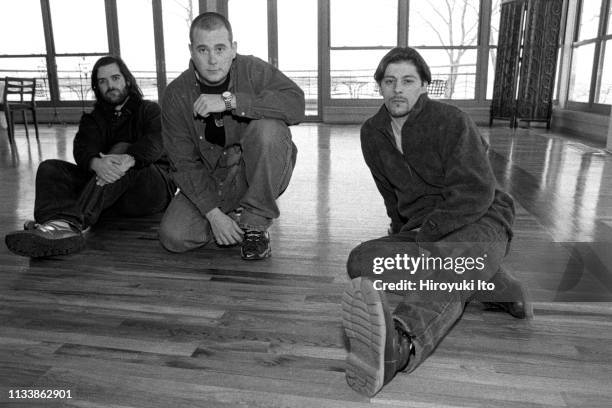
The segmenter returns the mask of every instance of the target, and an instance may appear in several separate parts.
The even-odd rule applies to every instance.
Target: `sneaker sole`
[[[254,260],[260,260],[271,257],[271,248],[270,248],[262,255],[261,255],[250,257],[245,257],[241,251],[241,256],[243,260],[251,261]]]
[[[370,397],[374,396],[384,385],[385,353],[386,336],[387,332],[385,316],[385,299],[373,288],[371,280],[356,278],[351,281],[350,286],[343,295],[342,306],[343,327],[349,342],[349,352],[347,357],[346,380],[349,386],[359,393]]]
[[[55,240],[46,239],[34,234],[16,234],[12,235],[8,234],[4,240],[8,249],[17,255],[35,258],[46,257],[61,255],[65,255],[77,252],[83,249],[85,245],[85,241],[82,236],[77,236]]]

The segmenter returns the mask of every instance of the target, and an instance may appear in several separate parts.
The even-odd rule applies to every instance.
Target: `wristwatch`
[[[226,91],[221,94],[221,95],[225,104],[226,110],[231,110],[232,108],[232,101],[233,95],[231,92],[227,91]]]

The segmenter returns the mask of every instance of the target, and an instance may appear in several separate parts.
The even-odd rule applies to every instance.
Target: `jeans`
[[[488,281],[498,270],[508,248],[508,235],[505,228],[496,221],[485,217],[476,223],[468,225],[452,233],[435,243],[419,243],[415,241],[416,231],[406,231],[362,243],[351,251],[347,264],[348,273],[351,279],[361,276],[373,280],[382,279],[386,282],[397,282],[401,279],[418,281],[453,282],[480,280]],[[410,360],[406,371],[413,371],[429,356],[462,315],[465,304],[476,291],[469,288],[467,290],[453,291],[402,290],[391,292],[401,295],[401,301],[393,312],[393,318],[411,337],[414,344],[416,353]],[[412,274],[403,270],[386,271],[381,274],[373,273],[373,263],[375,258],[395,258],[399,254],[418,257],[424,254],[431,256],[450,257],[481,257],[486,254],[483,270],[474,269],[460,275],[454,272],[441,271],[440,269],[428,270],[419,269]]]
[[[244,229],[266,230],[280,214],[276,201],[288,186],[296,161],[297,149],[291,140],[291,134],[287,125],[280,120],[260,119],[251,121],[240,138],[241,154],[241,163],[237,168],[246,180],[245,190],[241,194],[238,207],[243,208],[238,223]],[[171,252],[184,252],[205,245],[213,238],[210,226],[207,219],[185,195],[179,192],[172,200],[162,219],[159,235],[162,246]]]
[[[141,216],[154,214],[166,208],[172,195],[173,187],[166,172],[154,164],[138,169],[130,168],[123,177],[113,183],[102,186],[97,185],[95,176],[71,163],[59,160],[45,160],[39,166],[36,177],[36,193],[34,215],[36,222],[41,223],[58,219],[65,220],[81,230],[95,224],[103,211],[109,210],[124,216]]]

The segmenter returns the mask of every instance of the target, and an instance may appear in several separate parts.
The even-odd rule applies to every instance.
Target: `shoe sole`
[[[373,287],[371,280],[356,278],[351,281],[350,286],[343,295],[342,306],[343,327],[349,342],[349,352],[347,356],[346,381],[351,388],[361,394],[372,397],[384,386],[385,354],[385,348],[387,331],[385,315],[386,301]]]
[[[9,250],[18,255],[34,258],[47,257],[61,255],[65,255],[77,252],[83,249],[85,245],[85,241],[82,236],[77,236],[54,240],[47,239],[33,234],[16,234],[12,235],[8,234],[5,239],[6,246]]]

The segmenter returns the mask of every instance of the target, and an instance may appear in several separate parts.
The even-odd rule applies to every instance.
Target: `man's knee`
[[[244,138],[242,142],[243,148],[255,144],[260,145],[265,147],[276,146],[283,142],[288,142],[290,138],[290,132],[287,124],[280,120],[270,119],[259,119],[257,120],[252,120],[247,127]]]
[[[187,240],[185,239],[184,232],[177,228],[169,222],[165,222],[165,219],[162,219],[159,231],[159,240],[161,245],[167,250],[171,252],[178,253],[182,253],[187,251],[192,248],[187,244]]]
[[[66,162],[56,159],[48,159],[41,162],[38,168],[37,173],[37,178],[44,177],[52,177],[59,174],[59,175],[63,174],[63,170],[65,166]]]

